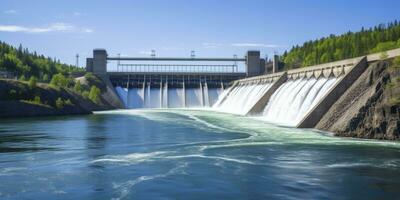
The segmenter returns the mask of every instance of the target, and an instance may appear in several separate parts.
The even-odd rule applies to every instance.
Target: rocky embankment
[[[44,116],[65,115],[86,114],[90,114],[94,111],[102,110],[106,110],[118,108],[118,105],[113,98],[106,83],[100,80],[95,83],[102,90],[98,102],[94,102],[69,88],[55,87],[48,84],[40,83],[33,87],[29,86],[28,82],[19,81],[7,79],[0,79],[0,117],[23,117]],[[82,83],[83,87],[87,86],[91,83],[83,77],[79,79]]]
[[[381,61],[370,64],[364,73],[359,78],[338,100],[323,117],[315,128],[322,130],[333,132],[338,136],[394,140],[400,138],[400,85],[399,66],[392,61]]]

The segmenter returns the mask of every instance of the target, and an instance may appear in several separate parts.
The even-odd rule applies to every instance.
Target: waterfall
[[[271,87],[272,83],[265,83],[261,84],[240,84],[236,86],[228,93],[223,94],[213,107],[218,111],[236,114],[243,115],[247,114],[250,110],[270,87]]]
[[[219,97],[223,95],[221,94],[225,91],[221,88],[208,88],[208,93],[209,103],[210,107],[211,105],[215,105]]]
[[[145,92],[146,96],[145,97],[145,108],[160,108],[160,98],[161,100],[160,91],[160,87],[150,87],[150,85],[148,85]]]
[[[144,88],[130,88],[128,91],[127,100],[128,98],[127,107],[130,108],[143,108],[144,106],[144,101],[145,97]]]
[[[307,78],[293,80],[289,80],[280,86],[271,97],[268,103],[263,112],[263,119],[269,122],[290,126],[296,126],[305,116],[321,99],[329,90],[333,87],[337,80],[337,78],[326,78],[322,77],[318,79],[314,78],[307,79]]]
[[[180,108],[184,107],[184,92],[183,88],[172,87],[168,87],[168,108]]]
[[[165,83],[161,84],[149,84],[147,83],[142,86],[138,86],[127,89],[116,85],[115,90],[122,101],[125,107],[130,109],[135,108],[185,108],[183,107],[192,108],[211,107],[217,100],[223,92],[222,88],[215,87],[216,85],[211,86],[211,87],[206,84],[196,84],[188,86],[173,84],[169,84]]]
[[[116,87],[115,88],[115,89],[118,95],[126,108],[128,104],[128,98],[127,100],[128,94],[128,90],[127,88],[123,88],[119,86],[118,86]]]
[[[202,96],[201,92],[202,92],[200,88],[186,88],[186,107],[190,108],[197,107],[202,107]]]

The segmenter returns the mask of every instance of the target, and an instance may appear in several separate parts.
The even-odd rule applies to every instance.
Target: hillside
[[[103,94],[107,93],[104,88],[104,84],[100,81],[97,82],[101,88],[96,95],[96,100],[93,100],[93,97],[90,98],[80,92],[70,88],[54,86],[46,83],[40,83],[32,84],[32,82],[22,81],[7,79],[0,79],[0,117],[20,117],[39,116],[60,115],[83,114],[89,114],[93,112],[91,111],[113,109],[114,107],[108,103],[107,99],[103,98]],[[93,85],[91,78],[88,78],[91,80],[81,85],[83,91],[91,85]],[[87,79],[84,76],[83,79]]]
[[[96,110],[104,110],[116,108],[114,103],[110,95],[110,91],[105,82],[99,78],[90,73],[85,74],[82,68],[60,63],[59,60],[44,57],[21,47],[17,48],[0,41],[0,71],[3,75],[7,73],[7,77],[0,77],[0,117],[13,117],[36,116],[54,115],[77,114],[88,114]],[[85,75],[74,79],[77,74]]]
[[[289,51],[284,53],[279,59],[283,61],[285,69],[289,69],[314,65],[324,63],[356,57],[397,48],[400,48],[400,23],[396,21],[387,25],[381,24],[372,28],[366,29],[362,28],[359,32],[349,32],[338,36],[334,35],[315,40],[305,42],[305,44],[293,46]]]

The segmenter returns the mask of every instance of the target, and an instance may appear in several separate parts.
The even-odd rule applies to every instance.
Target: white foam
[[[229,93],[223,95],[224,97],[216,103],[213,108],[217,111],[235,114],[242,115],[246,115],[262,96],[271,86],[271,83],[265,83],[261,84],[251,84],[239,85],[235,86]]]
[[[164,174],[160,174],[145,176],[141,176],[133,180],[130,180],[126,182],[119,184],[113,183],[113,188],[119,191],[120,195],[116,198],[111,198],[114,200],[119,200],[125,198],[130,192],[134,186],[138,184],[143,182],[148,181],[159,178],[163,178],[171,175],[180,173],[184,173],[183,169],[186,167],[187,167],[187,163],[183,163],[185,164],[181,164],[174,168],[173,168],[166,173]]]
[[[279,89],[272,95],[270,100],[264,110],[263,115],[264,115],[263,120],[277,124],[289,126],[296,126],[304,117],[322,98],[334,85],[338,79],[336,78],[326,78],[322,77],[318,79],[313,78],[309,79],[304,78],[295,80],[290,80],[281,85]]]
[[[157,152],[145,153],[133,153],[126,155],[120,155],[106,156],[102,158],[94,160],[90,163],[120,163],[135,164],[148,161],[153,159],[156,157],[166,153],[167,152],[159,151],[155,151]]]

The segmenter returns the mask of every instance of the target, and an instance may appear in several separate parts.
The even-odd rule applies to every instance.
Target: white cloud
[[[219,43],[207,42],[203,42],[202,45],[204,48],[216,48],[221,46],[223,45]]]
[[[4,11],[5,14],[16,14],[19,12],[15,11],[17,10],[12,9]]]
[[[76,16],[81,16],[83,14],[79,12],[73,12],[73,15]]]
[[[15,25],[0,25],[0,31],[3,32],[15,32],[34,33],[38,33],[57,32],[77,32],[92,33],[93,31],[92,29],[84,28],[79,28],[73,25],[65,23],[53,23],[49,25],[41,27],[31,27]]]
[[[82,30],[84,31],[83,32],[87,33],[91,33],[94,32],[93,29],[86,28]]]
[[[230,45],[233,45],[231,46],[240,47],[259,47],[270,48],[274,48],[283,47],[280,45],[272,44],[256,43],[234,43]]]

